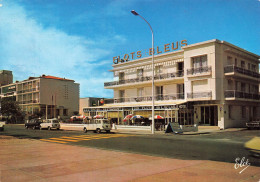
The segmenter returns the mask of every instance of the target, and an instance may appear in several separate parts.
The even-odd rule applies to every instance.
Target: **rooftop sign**
[[[145,58],[143,57],[151,56],[154,51],[154,55],[157,55],[162,53],[166,53],[172,51],[179,50],[181,47],[189,45],[187,44],[187,40],[183,40],[175,42],[171,43],[165,44],[161,47],[159,46],[155,49],[153,51],[151,47],[148,52],[142,51],[133,52],[129,54],[123,54],[125,55],[121,57],[119,56],[113,57],[113,63],[116,64],[130,61],[136,59]]]

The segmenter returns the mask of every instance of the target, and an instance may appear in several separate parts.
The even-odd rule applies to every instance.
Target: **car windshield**
[[[53,123],[59,123],[58,120],[53,120]]]

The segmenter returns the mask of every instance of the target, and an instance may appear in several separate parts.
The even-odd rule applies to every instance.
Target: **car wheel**
[[[110,130],[106,130],[106,133],[110,133]]]
[[[85,128],[83,129],[84,133],[87,133],[87,128]]]
[[[39,126],[39,129],[42,130],[42,128],[43,127]]]
[[[49,128],[48,126],[48,130],[51,130],[50,126]]]
[[[96,133],[101,133],[101,129],[99,128],[97,128],[96,131]]]
[[[25,126],[25,129],[29,129],[29,127],[27,126]]]
[[[57,128],[57,130],[60,130],[60,128]]]
[[[35,128],[37,127],[33,126],[33,130],[37,129]]]

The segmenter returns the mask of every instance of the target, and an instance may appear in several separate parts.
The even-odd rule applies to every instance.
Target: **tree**
[[[22,113],[20,108],[18,102],[15,101],[15,97],[6,97],[1,99],[1,113],[3,116],[7,116],[9,118],[9,122],[11,120],[13,122],[17,122],[17,118],[22,116]]]

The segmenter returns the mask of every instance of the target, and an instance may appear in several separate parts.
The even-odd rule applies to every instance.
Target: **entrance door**
[[[213,126],[217,126],[218,114],[217,106],[202,106],[201,109],[201,120],[200,124],[205,125]]]

